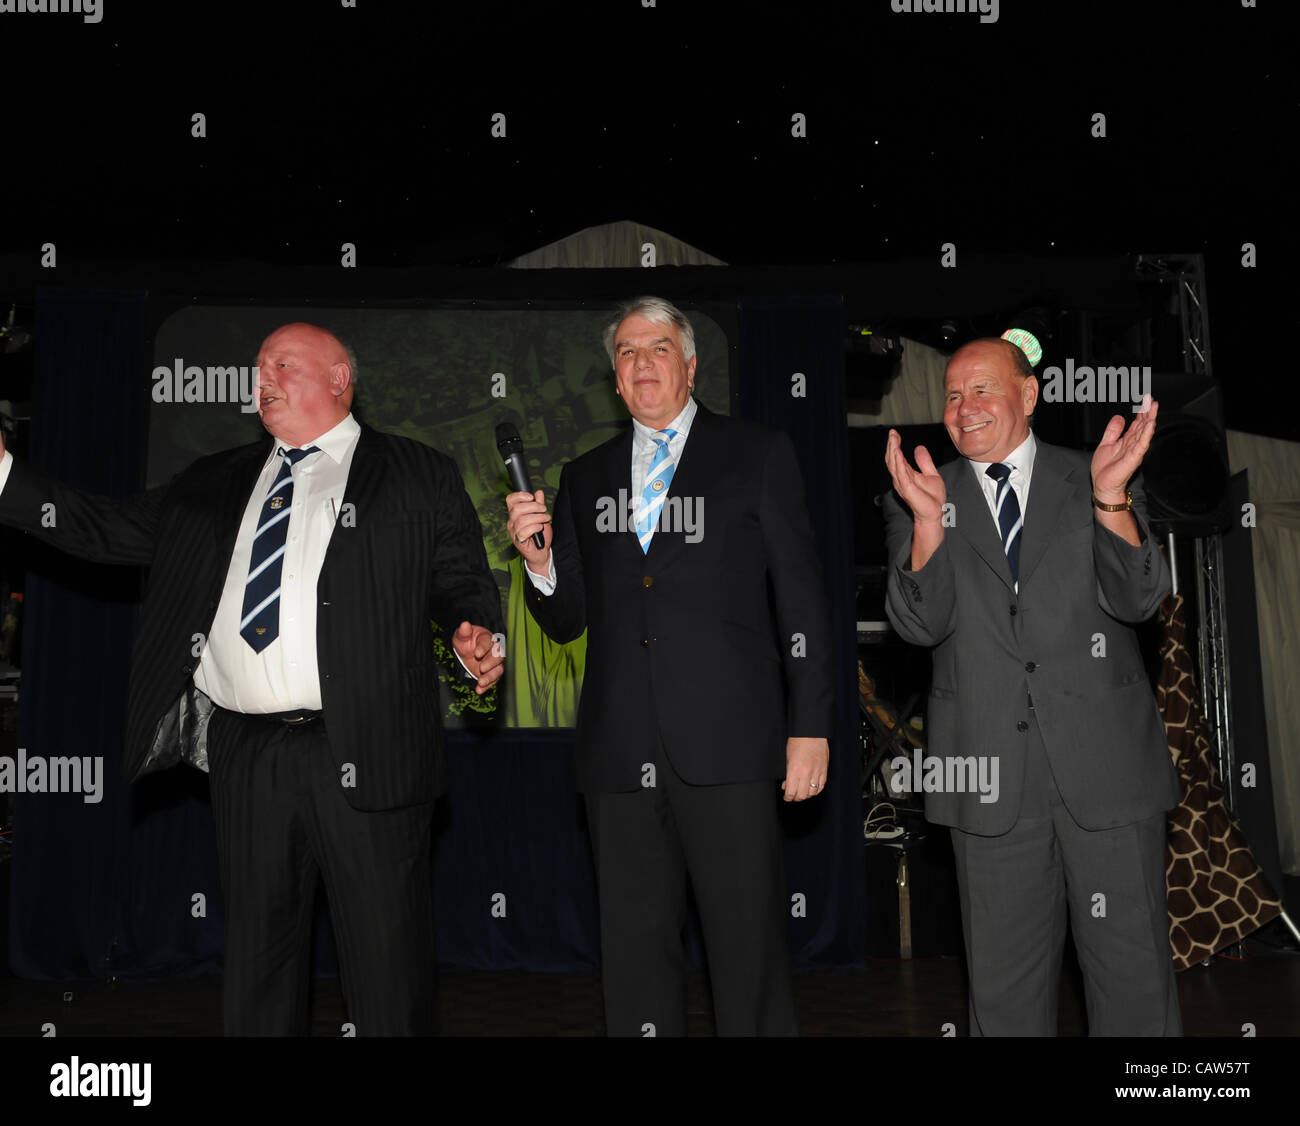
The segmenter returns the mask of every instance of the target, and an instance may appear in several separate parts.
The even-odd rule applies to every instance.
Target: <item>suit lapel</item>
[[[1027,579],[1041,560],[1048,546],[1055,538],[1056,530],[1067,507],[1067,501],[1073,489],[1072,473],[1067,473],[1065,464],[1058,456],[1055,448],[1042,442],[1037,442],[1033,471],[1022,531],[1019,567],[1021,581]]]
[[[388,471],[381,435],[371,427],[362,425],[349,471],[340,512],[322,564],[322,575],[336,557],[350,551],[360,537],[355,533],[375,518],[380,509],[380,498]]]
[[[1009,591],[1015,591],[1010,570],[997,528],[985,497],[973,474],[970,463],[960,456],[953,464],[954,480],[950,480],[951,498],[955,506],[957,528],[994,573],[999,577]]]
[[[633,432],[630,425],[620,436],[604,446],[599,464],[592,467],[596,476],[591,483],[595,486],[590,497],[591,509],[586,512],[574,511],[575,520],[586,520],[599,529],[597,521],[602,499],[606,497],[616,502],[620,499],[620,492],[634,502],[635,496],[628,491],[631,479],[632,437]],[[634,513],[626,508],[627,530],[617,531],[610,537],[612,549],[621,555],[632,549],[639,558],[642,554],[635,528]],[[616,511],[615,529],[624,515]]]
[[[215,558],[224,561],[221,573],[223,581],[229,561],[232,555],[240,526],[255,486],[264,466],[274,447],[274,438],[237,451],[227,467],[227,476],[223,485],[213,528],[215,541]]]
[[[717,425],[717,418],[699,403],[688,436],[675,469],[665,505],[675,497],[683,504],[688,496],[701,501],[719,476],[721,451],[718,443],[710,440]],[[651,540],[647,560],[652,558],[656,564],[663,564],[671,561],[683,549],[685,538],[679,527],[676,532],[667,534],[657,530]],[[637,550],[641,551],[637,537]]]

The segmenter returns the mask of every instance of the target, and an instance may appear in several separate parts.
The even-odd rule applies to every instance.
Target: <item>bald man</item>
[[[1113,416],[1092,456],[1039,442],[1030,427],[1039,385],[1022,351],[1004,340],[979,340],[956,351],[946,367],[944,424],[960,457],[937,470],[926,448],[916,447],[914,469],[891,430],[885,456],[897,495],[886,496],[889,561],[886,612],[902,638],[931,649],[934,668],[927,715],[928,752],[944,769],[924,771],[927,819],[952,829],[967,955],[971,1035],[1056,1035],[1060,967],[1068,917],[1083,972],[1091,1035],[1178,1035],[1181,1027],[1169,942],[1164,870],[1165,812],[1179,800],[1178,784],[1133,627],[1153,615],[1170,586],[1169,571],[1146,522],[1138,471],[1153,434],[1159,405],[1149,399],[1126,426],[1124,416]]]
[[[479,522],[451,459],[419,443],[361,426],[351,414],[355,370],[349,352],[334,335],[317,326],[291,323],[267,336],[258,355],[258,409],[269,439],[201,459],[164,486],[122,502],[70,489],[41,476],[0,448],[0,520],[86,559],[151,567],[132,658],[126,738],[127,779],[184,760],[209,772],[225,906],[224,1025],[231,1036],[307,1033],[310,939],[316,885],[323,876],[337,942],[348,1018],[360,1035],[428,1034],[437,1030],[431,877],[432,808],[446,787],[431,619],[456,627],[452,642],[467,679],[484,693],[502,674],[500,598],[486,559]],[[56,504],[57,528],[42,528],[42,505]]]

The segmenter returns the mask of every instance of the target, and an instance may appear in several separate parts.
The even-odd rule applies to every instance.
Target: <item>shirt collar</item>
[[[697,405],[693,397],[688,396],[686,404],[680,413],[669,423],[664,427],[654,429],[633,418],[634,433],[639,442],[652,443],[654,435],[665,429],[671,429],[675,431],[678,438],[683,439],[687,436],[693,420],[697,412]]]
[[[338,424],[315,439],[300,447],[294,447],[278,439],[272,451],[273,458],[279,449],[308,448],[314,446],[321,450],[337,464],[341,464],[349,449],[355,442],[360,432],[360,426],[350,412]]]
[[[1009,466],[1020,473],[1022,480],[1026,481],[1030,478],[1036,454],[1036,440],[1032,429],[1026,439],[1001,462]],[[966,459],[982,486],[988,480],[986,472],[987,468],[992,462],[977,461]]]

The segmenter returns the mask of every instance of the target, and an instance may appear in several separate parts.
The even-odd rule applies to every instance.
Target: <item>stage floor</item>
[[[77,982],[26,981],[0,976],[0,1036],[40,1036],[43,1023],[54,1022],[59,1036],[213,1036],[221,1033],[221,980],[219,974],[161,981]],[[909,961],[872,960],[866,967],[806,971],[794,975],[794,991],[803,1036],[937,1037],[950,1022],[959,1037],[967,1034],[965,975],[960,958]],[[598,972],[560,974],[445,969],[440,973],[442,1034],[460,1037],[576,1037],[604,1035]],[[1242,1037],[1244,1025],[1253,1025],[1258,1037],[1300,1036],[1300,955],[1248,942],[1245,960],[1216,957],[1210,965],[1193,967],[1177,976],[1186,1036]],[[312,1035],[339,1037],[345,1015],[338,978],[317,977],[313,986]],[[1081,982],[1073,969],[1063,976],[1059,1032],[1064,1036],[1083,1035],[1085,1020]],[[709,1037],[714,1029],[706,976],[693,972],[688,981],[689,1035]]]

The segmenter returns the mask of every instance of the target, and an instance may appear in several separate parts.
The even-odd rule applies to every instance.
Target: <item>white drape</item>
[[[646,264],[646,244],[653,245],[654,266],[709,265],[722,266],[726,263],[662,231],[630,220],[625,220],[586,228],[557,241],[520,256],[507,264],[513,268],[638,268]]]
[[[944,374],[948,354],[918,342],[902,338],[903,351],[896,372],[883,397],[879,411],[855,414],[850,419],[851,425],[866,427],[937,423],[941,421],[944,408]]]
[[[1296,647],[1300,636],[1300,443],[1229,430],[1227,434],[1231,471],[1247,470],[1255,524],[1251,536],[1265,710],[1281,863],[1287,875],[1300,875],[1300,692],[1296,692],[1300,660]],[[1228,647],[1233,643],[1229,624]]]

